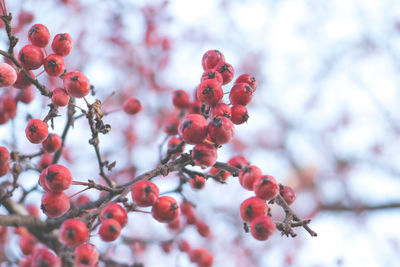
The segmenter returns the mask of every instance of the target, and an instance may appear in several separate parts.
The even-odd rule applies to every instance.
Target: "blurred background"
[[[27,32],[32,24],[41,23],[49,28],[52,38],[56,33],[68,32],[74,40],[74,49],[66,59],[66,69],[82,71],[95,87],[96,96],[89,96],[88,100],[100,99],[106,112],[118,109],[127,97],[135,96],[141,100],[144,111],[133,117],[116,111],[103,119],[112,126],[112,131],[100,139],[102,152],[107,160],[118,162],[112,174],[119,184],[155,167],[159,159],[159,146],[165,138],[165,121],[178,113],[173,107],[171,91],[184,88],[192,96],[203,72],[200,59],[208,49],[219,49],[235,70],[235,76],[249,72],[258,80],[258,88],[248,109],[250,118],[246,124],[236,126],[234,141],[220,149],[218,160],[225,162],[235,155],[243,155],[266,174],[273,175],[278,181],[295,189],[298,197],[292,207],[301,218],[312,218],[310,227],[319,234],[314,239],[303,229],[296,229],[297,238],[282,237],[277,233],[267,241],[258,242],[245,232],[239,214],[239,204],[253,194],[241,188],[236,178],[229,178],[226,185],[208,180],[204,189],[195,191],[188,184],[183,191],[185,197],[197,204],[196,213],[210,228],[212,237],[202,238],[190,227],[178,235],[196,246],[203,246],[214,254],[215,266],[400,266],[400,155],[400,2],[393,0],[354,0],[348,1],[294,0],[206,0],[198,1],[176,0],[167,1],[89,0],[6,0],[8,11],[14,14],[13,28],[20,40],[15,51],[27,44]],[[192,266],[187,255],[180,253],[175,246],[167,255],[160,247],[158,241],[168,240],[174,236],[165,226],[157,223],[146,214],[133,213],[129,217],[129,223],[122,235],[127,238],[151,240],[140,245],[126,245],[121,238],[107,246],[94,234],[92,240],[105,252],[128,264],[139,260],[147,266]],[[71,167],[75,180],[97,179],[98,167],[93,149],[87,142],[91,135],[85,118],[77,120],[67,139],[67,146],[61,163]],[[0,144],[22,151],[38,152],[41,147],[28,143],[23,133],[27,117],[42,118],[47,114],[49,102],[36,91],[36,98],[29,104],[19,103],[16,119],[0,126]],[[174,188],[180,180],[172,174],[167,177],[156,178],[155,182],[164,192]],[[32,170],[21,174],[20,183],[25,190],[34,187],[39,173]],[[61,80],[51,79],[45,74],[37,78],[51,89],[61,86]],[[65,121],[66,108],[60,108],[61,118],[56,118],[54,132],[61,134]],[[42,192],[30,193],[25,202],[39,206]],[[17,244],[9,243],[9,257],[16,260],[21,254]],[[278,208],[272,210],[274,219],[282,220],[284,213]],[[8,45],[4,28],[0,33],[2,50]],[[17,95],[17,89],[7,88],[0,92],[4,95]],[[92,200],[98,197],[98,191],[90,190],[86,193]],[[14,195],[17,199],[25,191],[20,188]],[[233,83],[223,86],[228,93]],[[79,100],[77,104],[85,108],[85,103]],[[34,158],[31,165],[37,164],[39,158]],[[69,193],[77,192],[80,188],[72,188]]]

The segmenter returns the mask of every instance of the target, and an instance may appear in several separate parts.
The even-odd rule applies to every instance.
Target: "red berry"
[[[236,84],[239,83],[247,83],[253,90],[253,94],[256,91],[258,84],[255,78],[255,77],[250,74],[242,74],[236,79],[234,83]]]
[[[221,86],[223,82],[223,78],[222,76],[217,70],[213,69],[208,69],[203,73],[201,78],[201,82],[206,81],[204,80],[215,79]]]
[[[239,181],[242,186],[243,187],[248,190],[253,190],[253,185],[256,179],[260,178],[262,176],[262,172],[258,167],[254,165],[249,165],[251,166],[246,166],[242,169],[240,170],[239,175]]]
[[[34,24],[30,29],[28,35],[28,37],[31,43],[36,46],[43,48],[49,43],[50,39],[50,35],[49,31],[47,27],[41,24]]]
[[[25,104],[27,104],[31,103],[35,96],[35,91],[31,88],[33,87],[28,87],[28,88],[21,90],[17,93],[17,95],[16,99],[21,102]]]
[[[200,84],[197,89],[197,96],[200,101],[210,106],[214,106],[218,103],[219,103],[223,96],[223,92],[222,88],[220,84],[217,80],[213,79],[209,80],[206,80],[200,83]]]
[[[231,107],[231,110],[232,114],[231,119],[234,124],[239,125],[244,123],[247,122],[247,121],[249,117],[246,106],[241,105],[235,105]]]
[[[280,190],[280,193],[288,205],[291,205],[296,199],[296,195],[294,191],[291,187],[287,186],[283,186]]]
[[[57,88],[53,90],[51,99],[53,105],[62,107],[67,105],[69,101],[69,96],[66,90],[61,88]]]
[[[217,154],[217,150],[214,145],[212,145],[208,143],[200,143],[202,144],[197,144],[193,149],[191,153],[192,158],[195,164],[203,168],[209,167],[213,165],[216,161],[218,156]]]
[[[61,262],[59,258],[52,252],[49,249],[45,248],[38,248],[40,249],[36,249],[33,255],[32,264],[31,262],[31,267],[44,267],[42,266],[51,267],[61,267]]]
[[[227,84],[233,79],[234,75],[234,71],[233,67],[229,64],[225,62],[219,62],[215,67],[216,70],[222,75],[223,79],[223,85]]]
[[[243,220],[249,222],[259,216],[263,216],[267,215],[268,211],[268,206],[264,200],[257,197],[250,197],[242,202],[240,206],[240,215]]]
[[[101,224],[99,230],[99,234],[101,239],[106,242],[110,242],[115,240],[119,237],[121,229],[121,226],[117,220],[113,219],[105,219]]]
[[[84,243],[76,247],[74,252],[75,256],[75,262],[78,266],[79,267],[88,267],[95,266],[99,259],[99,256],[97,248],[92,244],[90,243]]]
[[[260,216],[255,218],[255,219],[251,221],[251,233],[254,238],[260,241],[262,241],[266,240],[276,231],[276,227],[274,223],[270,217],[268,216]]]
[[[16,81],[17,79],[17,74],[14,68],[10,65],[6,63],[2,62],[0,64],[0,87],[5,87],[13,85]]]
[[[89,234],[88,229],[85,223],[82,221],[78,219],[66,219],[61,225],[59,232],[59,238],[62,243],[67,246],[71,247],[79,245],[87,241]]]
[[[41,208],[42,210],[48,217],[53,218],[58,217],[64,214],[68,211],[70,207],[70,203],[67,195],[63,192],[45,192],[42,197],[41,202]]]
[[[116,220],[120,223],[121,227],[123,227],[127,224],[128,218],[127,214],[124,208],[121,206],[115,203],[111,203],[107,205],[101,210],[100,217],[101,221],[103,221],[111,218]]]
[[[86,195],[82,195],[82,194],[76,199],[75,204],[76,206],[80,206],[85,204],[91,201],[91,199]]]
[[[34,14],[31,12],[26,11],[22,10],[21,11],[18,16],[18,23],[19,25],[23,25],[30,24],[34,19]]]
[[[167,147],[168,145],[168,150],[173,150],[177,149],[177,148],[183,141],[184,140],[179,137],[171,137],[171,138],[168,142]],[[185,144],[183,144],[181,151],[181,152],[178,152],[173,155],[179,155],[184,150],[185,146]]]
[[[36,238],[32,235],[28,233],[28,234],[21,236],[19,243],[19,244],[21,250],[24,255],[30,255],[33,253],[36,246],[37,242]]]
[[[211,234],[211,232],[209,226],[204,222],[200,221],[196,221],[196,228],[199,234],[203,237],[205,237],[205,238],[210,236]]]
[[[2,146],[0,148],[0,166],[2,166],[8,163],[10,159],[10,154],[6,148]]]
[[[189,113],[192,114],[201,114],[201,108],[202,104],[201,101],[197,100],[193,101],[195,102],[192,102],[189,108]]]
[[[190,251],[189,255],[192,262],[197,263],[199,267],[211,267],[213,264],[213,256],[206,250],[202,248],[198,249],[195,249]]]
[[[135,183],[134,183],[131,189],[131,193],[132,199],[134,204],[141,207],[146,207],[154,205],[154,204],[157,200],[159,196],[159,190],[157,186],[153,183],[147,180],[141,180]]]
[[[241,169],[246,166],[250,165],[246,158],[240,155],[239,155],[231,158],[227,163],[230,165],[239,169]]]
[[[260,177],[255,180],[253,185],[253,189],[257,197],[261,198],[265,200],[270,200],[274,198],[279,192],[279,186],[276,181],[274,177],[267,175],[263,175],[265,176]]]
[[[40,158],[40,160],[37,165],[37,168],[40,170],[42,170],[52,164],[53,157],[52,154],[48,153],[44,153]]]
[[[231,118],[231,109],[228,104],[222,103],[218,103],[218,104],[211,108],[210,114],[210,118],[221,116],[228,117],[226,118]]]
[[[180,135],[186,143],[191,144],[197,144],[202,142],[206,139],[207,135],[207,122],[205,118],[201,115],[197,114],[190,114],[185,117],[185,118],[180,124],[178,129]]]
[[[183,109],[188,108],[190,105],[190,98],[188,93],[183,90],[177,90],[173,91],[173,104],[176,108]]]
[[[63,33],[61,34],[57,34],[54,38],[51,46],[53,51],[57,54],[61,56],[65,56],[69,55],[73,47],[73,42],[71,36],[67,33]]]
[[[178,240],[177,242],[179,250],[182,252],[189,252],[190,250],[190,244],[185,240]]]
[[[17,78],[14,84],[14,87],[20,89],[25,89],[29,87],[32,84],[28,79],[23,72],[19,72],[17,75]],[[29,76],[33,79],[35,79],[35,76],[33,72],[32,71],[28,71]]]
[[[133,115],[141,111],[142,110],[142,106],[140,101],[137,98],[133,97],[125,101],[125,102],[123,105],[123,110],[128,114]]]
[[[23,67],[27,70],[33,70],[37,69],[42,66],[44,59],[44,55],[40,47],[32,45],[26,45],[21,49],[19,53],[18,58],[22,66]]]
[[[71,184],[72,180],[72,176],[68,168],[58,164],[53,164],[41,172],[46,172],[45,178],[44,181],[47,187],[51,191],[57,192],[65,190],[69,188]]]
[[[45,182],[45,178],[47,174],[48,168],[47,170],[47,166],[45,169],[43,169],[39,177],[39,184],[46,192],[51,191],[47,186]]]
[[[165,121],[164,126],[163,128],[165,133],[168,135],[176,135],[178,132],[179,119],[176,117],[168,117]]]
[[[53,76],[59,76],[64,73],[65,69],[65,63],[63,57],[60,56],[56,54],[51,54],[44,59],[44,68],[48,75]]]
[[[232,105],[241,105],[245,106],[246,105],[251,101],[253,93],[253,90],[248,84],[244,83],[236,83],[232,88],[230,92],[229,98]]]
[[[0,177],[5,176],[9,171],[9,163],[7,163],[1,166],[0,167]]]
[[[179,217],[174,220],[170,222],[168,222],[168,226],[167,224],[168,229],[173,230],[179,230],[181,225]]]
[[[19,262],[19,263],[18,267],[30,267],[32,266],[32,262],[33,258],[31,254],[30,256],[27,256],[26,258]]]
[[[81,98],[89,94],[90,90],[90,85],[89,81],[85,75],[78,71],[71,71],[73,72],[68,72],[63,78],[63,84],[65,89],[68,93],[71,96],[77,98]]]
[[[173,243],[172,241],[165,241],[161,242],[161,247],[165,253],[167,253],[171,252]]]
[[[204,70],[211,69],[215,67],[219,62],[223,62],[225,61],[225,57],[224,56],[220,51],[216,50],[209,50],[203,55],[202,60],[202,66]]]
[[[179,208],[178,204],[175,199],[169,196],[161,196],[156,202],[153,206],[152,209],[152,214],[153,218],[162,223],[167,223],[172,221],[176,219],[179,215]]]
[[[28,124],[25,130],[26,136],[29,141],[34,144],[38,144],[42,142],[47,138],[48,134],[48,127],[46,123],[38,119],[32,119]]]
[[[209,139],[213,142],[219,145],[225,144],[230,142],[233,137],[234,133],[234,126],[230,119],[221,116],[219,117],[214,117],[212,121],[208,124],[208,127]]]
[[[61,138],[56,134],[49,134],[47,138],[42,142],[43,149],[45,152],[52,153],[58,150],[61,146]]]
[[[212,167],[210,170],[210,174],[219,178],[220,181],[226,181],[227,179],[231,174],[231,173],[224,170],[218,169],[219,168]]]
[[[194,178],[190,178],[189,180],[190,184],[192,187],[192,188],[196,189],[200,189],[204,188],[206,180],[205,179],[203,176],[195,175],[195,177]]]

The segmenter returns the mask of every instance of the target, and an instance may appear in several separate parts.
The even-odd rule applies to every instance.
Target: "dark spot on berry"
[[[242,117],[242,122],[247,122],[247,121],[249,117],[248,113],[247,112],[243,114]]]
[[[193,121],[189,120],[188,120],[184,122],[182,126],[182,131],[187,128],[188,128],[192,125]]]
[[[203,95],[214,95],[214,89],[210,86],[208,86],[204,88],[202,92]]]
[[[252,88],[250,86],[246,85],[245,84],[246,93],[252,93]]]
[[[221,73],[226,72],[224,71],[229,71],[229,65],[228,64],[224,64],[220,66],[219,71]]]
[[[113,233],[117,233],[118,232],[118,228],[114,225],[112,223],[109,227],[110,232]]]
[[[137,99],[136,98],[134,102],[137,104],[140,104],[140,101]]]
[[[29,32],[30,37],[33,33],[34,33],[38,32],[38,28],[39,27],[35,26],[31,28]]]
[[[177,210],[178,209],[178,205],[176,203],[172,203],[170,206],[170,210],[173,211]]]
[[[248,205],[246,208],[245,213],[248,218],[251,218],[252,216],[253,211],[251,210],[253,209],[251,205]]]
[[[251,172],[252,169],[248,166],[246,166],[243,168],[243,172],[246,173]]]
[[[89,260],[86,258],[82,258],[80,261],[80,263],[85,264],[83,265],[88,265],[89,264]]]
[[[253,82],[251,83],[256,82],[256,79],[253,75],[249,80],[251,81],[249,82]]]
[[[265,185],[271,182],[271,181],[268,177],[264,176],[262,179],[262,184],[260,185]]]
[[[59,66],[58,65],[56,61],[52,60],[50,60],[49,62],[48,60],[47,66],[51,68],[52,68],[53,71],[55,71],[55,68]]]
[[[151,186],[146,186],[144,189],[144,193],[145,191],[147,197],[149,194],[154,192]]]
[[[212,125],[216,127],[221,127],[222,125],[223,124],[221,119],[216,117],[215,116],[212,122]]]
[[[52,182],[58,173],[59,172],[52,172],[48,171],[45,178],[47,180],[50,182]]]
[[[202,158],[204,155],[204,153],[198,150],[194,150],[194,158],[197,159]]]
[[[107,219],[114,218],[114,216],[112,212],[107,212],[104,217]]]
[[[38,264],[40,264],[39,267],[51,267],[50,263],[46,260],[43,260],[43,261]]]
[[[204,183],[201,181],[196,181],[195,183],[195,187],[199,189],[200,188],[202,187]]]
[[[65,34],[64,33],[60,35],[59,41],[63,41],[68,39],[67,38]]]
[[[261,225],[263,224],[258,223],[260,224],[256,224],[255,227],[256,232],[260,234],[264,232],[265,230],[263,226]]]
[[[175,93],[176,98],[177,97],[181,97],[182,95],[183,94],[179,91]]]
[[[71,228],[70,227],[67,231],[66,236],[69,238],[67,239],[73,240],[75,239],[76,233],[75,229]]]
[[[78,81],[79,79],[79,77],[78,76],[74,76],[69,79],[72,81]]]
[[[29,130],[31,133],[35,133],[37,131],[37,127],[35,125],[31,125],[29,128]]]
[[[208,72],[206,75],[208,79],[214,79],[216,77],[216,73],[214,72]]]

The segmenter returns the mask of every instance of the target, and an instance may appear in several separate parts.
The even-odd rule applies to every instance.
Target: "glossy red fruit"
[[[218,104],[211,108],[210,113],[210,118],[222,116],[229,118],[231,118],[231,109],[228,104],[222,103],[218,103]]]
[[[240,170],[239,175],[239,181],[242,186],[243,187],[248,190],[253,190],[253,185],[256,179],[260,178],[262,175],[262,171],[258,167],[254,165],[249,165],[251,166],[246,166],[242,169]]]
[[[167,223],[172,221],[176,219],[179,215],[180,210],[178,204],[174,198],[169,196],[161,196],[152,207],[152,214],[153,218],[162,223]]]
[[[32,87],[28,87],[28,88],[21,90],[17,93],[17,95],[16,100],[21,102],[25,104],[28,104],[32,102],[35,96],[35,92]]]
[[[192,102],[189,108],[189,113],[192,114],[201,114],[201,108],[202,104],[201,101],[197,100],[196,100]]]
[[[226,181],[227,179],[231,174],[231,173],[224,170],[219,169],[214,167],[213,166],[210,170],[210,174],[217,177],[219,181]]]
[[[36,246],[37,242],[36,238],[33,235],[29,234],[25,234],[27,235],[22,235],[20,239],[19,244],[21,251],[24,255],[30,255],[33,253]]]
[[[258,86],[258,84],[254,76],[250,74],[242,74],[236,79],[234,83],[236,84],[239,83],[245,83],[249,85],[253,90],[253,94],[255,92]]]
[[[153,183],[147,180],[141,180],[135,183],[134,183],[131,189],[131,194],[133,203],[138,206],[142,207],[146,207],[154,205],[157,200],[159,196],[159,190],[157,186]]]
[[[85,75],[78,71],[72,71],[67,73],[66,73],[64,77],[63,78],[63,84],[65,89],[70,96],[77,98],[81,98],[89,94],[90,90],[90,85],[89,81]]]
[[[37,69],[42,66],[44,59],[44,55],[40,47],[32,45],[25,45],[20,51],[18,57],[18,59],[23,67],[27,70],[33,70]]]
[[[49,43],[50,39],[50,34],[48,28],[42,24],[34,24],[30,29],[28,33],[28,37],[31,43],[36,46],[43,48]]]
[[[0,104],[2,111],[3,112],[7,114],[10,119],[14,118],[16,116],[17,110],[17,102],[15,98],[11,95],[5,95],[0,100]]]
[[[47,167],[43,169],[39,177],[39,184],[43,189],[43,190],[47,192],[50,191],[51,191],[47,186],[45,182],[45,178],[47,174],[47,169],[48,171]]]
[[[116,203],[111,203],[107,205],[101,210],[100,217],[101,221],[103,221],[110,218],[114,219],[120,223],[121,227],[123,227],[127,224],[128,218],[127,214],[124,208],[118,204]]]
[[[251,225],[250,227],[252,236],[256,239],[260,241],[262,241],[266,240],[276,231],[276,227],[274,223],[271,218],[272,217],[266,216],[261,216],[257,217],[251,221]]]
[[[17,75],[17,78],[14,84],[14,87],[20,89],[25,89],[29,87],[32,83],[30,81],[25,75],[23,72],[19,72]],[[32,71],[28,71],[29,76],[33,79],[35,79],[35,76],[33,72]]]
[[[246,166],[248,166],[250,165],[246,158],[240,155],[239,155],[232,157],[227,163],[230,165],[239,169],[241,169]]]
[[[257,197],[250,197],[242,202],[240,206],[240,215],[243,220],[249,222],[259,216],[263,216],[267,215],[268,211],[268,206],[266,203],[266,201]]]
[[[42,170],[46,168],[50,165],[52,164],[53,156],[52,154],[48,153],[44,153],[40,158],[39,163],[38,161],[37,168],[40,170]]]
[[[71,247],[83,244],[85,242],[86,242],[89,236],[88,228],[84,222],[78,219],[66,219],[61,225],[59,232],[59,238],[62,243],[67,246]]]
[[[25,130],[26,136],[29,141],[34,144],[38,144],[44,141],[48,136],[48,127],[46,123],[38,119],[32,119],[28,124]]]
[[[195,177],[194,178],[190,178],[189,181],[190,184],[192,188],[196,189],[200,189],[204,188],[206,180],[205,179],[203,176],[195,175]]]
[[[189,256],[191,261],[198,264],[199,267],[211,267],[213,264],[213,257],[211,253],[206,250],[202,248],[198,248],[200,249],[194,249],[190,251]]]
[[[221,100],[223,96],[223,91],[221,85],[214,79],[209,79],[211,80],[206,80],[200,83],[200,84],[197,89],[197,96],[200,101],[210,106],[214,106],[221,101]]]
[[[123,108],[124,112],[128,114],[133,115],[141,111],[142,110],[142,106],[140,101],[137,98],[133,97],[125,101],[124,105],[123,103]]]
[[[213,165],[216,161],[218,156],[217,154],[217,150],[215,146],[208,143],[200,143],[202,144],[197,144],[193,149],[191,153],[192,158],[195,164],[203,168],[209,167]]]
[[[90,243],[84,243],[76,247],[74,252],[75,256],[75,262],[78,266],[79,267],[90,267],[95,266],[99,259],[99,255],[96,246]]]
[[[189,95],[186,91],[182,90],[176,90],[174,91],[173,92],[173,104],[176,108],[183,109],[188,108],[190,105],[190,99]]]
[[[253,90],[248,84],[244,83],[236,83],[232,88],[230,92],[229,98],[232,105],[243,105],[243,106],[247,105],[251,101],[253,94]]]
[[[246,107],[242,105],[235,105],[231,107],[231,111],[232,115],[231,114],[231,119],[234,124],[239,125],[244,123],[247,122],[247,121],[249,117],[248,112]]]
[[[230,142],[232,140],[234,133],[234,126],[230,119],[220,116],[218,117],[214,117],[210,122],[208,125],[208,134],[210,140],[215,143],[219,145],[225,144]]]
[[[221,86],[223,82],[223,78],[221,74],[215,69],[208,69],[202,74],[201,78],[201,82],[205,81],[206,80],[215,79]]]
[[[61,262],[59,258],[52,252],[49,249],[45,248],[38,248],[40,249],[36,249],[33,255],[32,264],[31,262],[31,267],[44,267],[42,266],[51,267],[61,267]]]
[[[69,101],[69,97],[70,98],[66,90],[62,88],[58,88],[54,89],[52,93],[53,93],[51,98],[52,102],[53,105],[62,107],[67,105]]]
[[[296,195],[294,191],[291,187],[287,186],[282,186],[280,189],[280,193],[281,195],[289,206],[290,205],[296,200]]]
[[[8,163],[10,159],[10,154],[7,149],[3,146],[0,146],[0,166],[2,166]]]
[[[57,54],[64,57],[70,54],[71,51],[73,47],[73,41],[71,37],[68,33],[59,33],[61,34],[57,34],[54,38],[51,46],[53,51]]]
[[[121,226],[117,220],[113,219],[105,219],[101,224],[99,230],[99,234],[101,239],[106,242],[110,242],[115,240],[119,237],[121,229]]]
[[[42,197],[41,202],[41,208],[42,210],[48,217],[53,218],[58,217],[64,214],[68,211],[70,207],[70,203],[67,195],[63,192],[53,192],[49,191],[51,192],[45,192]]]
[[[174,117],[169,117],[166,119],[164,124],[163,127],[164,132],[169,135],[176,135],[178,132],[179,119],[177,117],[173,116]]]
[[[65,63],[63,57],[60,56],[56,54],[51,54],[44,59],[44,67],[47,74],[51,76],[59,76],[64,73],[65,69]]]
[[[49,134],[48,136],[42,143],[43,150],[48,153],[52,153],[58,150],[61,146],[61,138],[56,134]]]
[[[2,62],[0,64],[0,87],[5,87],[13,85],[16,81],[17,79],[17,74],[14,68],[10,65],[6,63]]]
[[[216,70],[222,75],[223,79],[223,85],[227,84],[233,79],[234,75],[234,71],[233,67],[229,64],[225,62],[219,62],[215,67]]]
[[[9,163],[7,163],[1,166],[0,167],[0,177],[5,176],[9,171],[9,167],[10,167]]]
[[[44,181],[46,185],[46,187],[52,191],[57,192],[65,190],[69,188],[71,184],[72,180],[72,176],[68,168],[58,164],[53,164],[41,172],[46,172],[45,178]]]
[[[202,60],[202,66],[204,70],[211,69],[215,67],[218,63],[226,61],[224,56],[220,51],[216,50],[209,50],[203,55]]]
[[[201,115],[197,114],[190,114],[185,117],[185,118],[180,124],[178,128],[180,136],[181,136],[186,143],[191,144],[198,144],[203,142],[206,138],[208,133],[207,130],[207,122],[205,118]]]
[[[265,200],[270,200],[274,198],[279,192],[279,186],[274,177],[269,175],[265,175],[261,177],[260,177],[255,180],[253,185],[253,189],[257,197],[261,198]]]

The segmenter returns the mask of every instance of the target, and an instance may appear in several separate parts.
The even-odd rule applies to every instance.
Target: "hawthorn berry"
[[[201,114],[201,108],[202,104],[201,101],[197,100],[196,100],[192,102],[189,108],[189,113],[192,114]]]
[[[168,229],[173,230],[179,230],[181,225],[179,217],[175,219],[167,224]]]
[[[153,183],[147,180],[141,180],[135,183],[134,183],[131,189],[131,194],[133,203],[138,206],[142,207],[146,207],[151,206],[155,204],[159,196],[159,190],[157,186]]]
[[[161,196],[156,202],[153,206],[151,211],[152,213],[153,218],[162,223],[166,223],[170,222],[174,220],[179,216],[179,212],[180,210],[178,204],[174,198],[169,196]]]
[[[21,49],[19,53],[18,58],[22,66],[23,67],[27,70],[33,70],[37,69],[42,66],[44,59],[44,55],[40,47],[32,45],[26,45]]]
[[[25,255],[31,255],[34,251],[36,247],[37,242],[36,238],[32,235],[28,233],[26,234],[21,236],[21,237],[19,241],[19,246],[21,250],[21,252]]]
[[[214,68],[218,63],[226,61],[224,56],[220,51],[216,50],[209,50],[203,55],[202,60],[202,66],[204,70],[206,70]]]
[[[9,119],[11,119],[15,117],[17,112],[17,102],[15,98],[11,95],[7,94],[0,99],[0,103],[2,111],[3,112],[7,114]]]
[[[19,262],[19,263],[18,267],[31,267],[32,265],[33,256],[31,255],[29,256],[26,257],[26,258]]]
[[[101,221],[112,218],[119,222],[121,226],[122,227],[123,227],[127,224],[128,218],[127,214],[124,208],[118,204],[116,203],[110,203],[103,208],[100,214],[100,217]]]
[[[69,101],[69,97],[70,98],[66,90],[62,88],[57,88],[53,90],[51,99],[53,105],[62,107],[67,105]]]
[[[182,239],[177,241],[178,249],[182,252],[189,252],[190,250],[190,244],[185,240]]]
[[[173,243],[172,241],[163,241],[165,242],[161,242],[161,247],[165,253],[167,253],[171,252]]]
[[[29,31],[28,36],[29,39],[32,44],[41,48],[42,48],[46,47],[50,40],[50,34],[48,28],[42,24],[36,24],[32,26]]]
[[[28,87],[28,88],[20,90],[17,94],[16,100],[21,102],[25,104],[27,104],[31,103],[35,96],[35,91],[31,88],[33,87]]]
[[[0,166],[0,177],[4,176],[9,172],[9,168],[10,166],[8,162],[6,163],[5,164]]]
[[[198,266],[203,267],[211,267],[213,264],[213,256],[206,250],[202,248],[198,248],[200,249],[194,249],[189,252],[190,261],[198,264]]]
[[[16,81],[17,79],[17,74],[14,68],[10,65],[6,63],[2,62],[0,64],[0,87],[5,87],[13,85]]]
[[[205,179],[203,176],[195,175],[195,177],[194,178],[190,178],[189,181],[189,182],[192,187],[192,188],[196,189],[200,189],[204,188],[206,180]]]
[[[253,90],[248,84],[244,83],[236,83],[232,88],[229,95],[229,98],[232,105],[243,105],[243,106],[247,105],[251,101],[253,94]]]
[[[44,193],[41,200],[41,208],[42,210],[48,217],[53,218],[58,217],[64,214],[68,211],[70,207],[70,203],[67,195],[63,192],[53,192],[49,191]]]
[[[54,38],[51,46],[53,51],[57,54],[64,57],[70,54],[71,51],[73,47],[73,41],[71,37],[68,33],[59,33],[61,34],[57,34]]]
[[[251,191],[252,189],[253,191],[253,185],[256,179],[260,178],[262,176],[262,172],[261,169],[254,165],[249,165],[251,166],[246,166],[240,170],[239,175],[239,181],[243,188],[244,188]]]
[[[213,142],[219,145],[225,144],[230,142],[233,137],[234,133],[234,126],[230,119],[229,119],[225,117],[221,116],[219,117],[215,117],[209,122],[208,127],[209,139]]]
[[[276,181],[274,177],[269,175],[265,175],[260,177],[259,177],[255,180],[253,185],[253,189],[257,197],[258,197],[265,200],[270,200],[274,198],[279,192],[279,186]]]
[[[241,83],[245,83],[249,85],[253,90],[253,94],[255,92],[258,86],[258,84],[255,78],[255,77],[250,74],[242,74],[236,79],[234,83],[236,84]]]
[[[44,153],[40,158],[40,159],[37,165],[37,169],[42,170],[46,168],[50,165],[52,164],[53,156],[52,154],[48,153]]]
[[[263,216],[267,215],[268,211],[268,206],[266,203],[266,201],[260,198],[256,197],[250,197],[242,202],[240,206],[240,215],[243,220],[249,222],[259,216]]]
[[[51,76],[59,76],[64,73],[65,69],[65,63],[63,57],[60,56],[56,54],[51,54],[44,59],[44,67],[47,74]]]
[[[68,168],[58,164],[53,164],[48,167],[44,170],[41,172],[45,172],[44,182],[45,182],[47,188],[51,191],[57,192],[65,190],[69,188],[71,184],[72,180],[72,176]]]
[[[239,169],[241,169],[246,166],[250,165],[246,158],[240,155],[239,155],[232,157],[227,163],[230,165]]]
[[[45,182],[45,178],[47,174],[47,167],[43,169],[39,177],[39,181],[38,181],[40,186],[41,186],[43,190],[47,192],[50,191],[51,191],[47,186]]]
[[[206,81],[204,80],[215,79],[221,86],[223,82],[223,78],[222,76],[217,70],[213,69],[208,69],[202,74],[201,78],[201,82]]]
[[[52,133],[48,135],[48,136],[42,143],[43,150],[48,153],[52,153],[58,150],[61,146],[61,138],[56,134],[52,134]]]
[[[211,167],[210,172],[211,175],[216,176],[219,181],[226,181],[227,179],[231,174],[231,173],[224,170],[219,169],[214,167]]]
[[[5,147],[1,146],[0,149],[0,166],[2,166],[8,163],[10,159],[10,154],[9,152]]]
[[[210,236],[211,234],[210,228],[209,227],[205,222],[197,220],[195,224],[197,231],[201,236],[206,238]]]
[[[231,108],[231,119],[234,124],[239,125],[244,123],[247,122],[247,121],[249,117],[248,112],[246,107],[242,105],[233,105]]]
[[[229,64],[225,62],[219,62],[215,67],[216,70],[221,74],[223,78],[223,82],[222,85],[228,84],[233,78],[234,76],[234,71],[233,67]]]
[[[210,115],[211,118],[216,117],[223,116],[229,118],[231,118],[231,109],[228,104],[222,103],[218,103],[218,104],[212,107],[211,106]]]
[[[185,118],[180,124],[178,128],[180,136],[181,136],[186,143],[191,144],[198,144],[203,142],[206,138],[208,133],[207,130],[207,122],[205,118],[201,115],[197,114],[190,114],[185,117]]]
[[[171,137],[171,138],[168,142],[167,146],[169,151],[176,150],[178,147],[183,141],[183,139],[179,137]],[[178,155],[182,153],[184,149],[185,145],[184,142],[179,152],[175,153],[174,154],[174,155]]]
[[[197,144],[193,149],[191,153],[192,158],[195,164],[203,168],[209,167],[213,165],[216,162],[217,158],[217,150],[215,146],[208,143],[200,143],[202,144]]]
[[[164,132],[168,135],[174,135],[178,134],[178,130],[179,120],[178,118],[174,116],[175,117],[169,117],[165,120],[164,127],[163,126]]]
[[[31,12],[30,12],[23,10],[22,9],[18,16],[18,23],[19,25],[23,25],[30,24],[34,19],[34,14]]]
[[[125,113],[132,115],[133,115],[141,111],[142,110],[142,106],[140,101],[137,98],[133,97],[132,97],[125,101],[125,102],[123,105],[123,109]]]
[[[221,86],[216,79],[210,79],[202,82],[200,84],[197,88],[197,96],[200,101],[210,106],[214,106],[218,103],[219,103],[223,96],[223,91]]]
[[[26,136],[29,141],[34,144],[38,144],[44,141],[48,136],[48,127],[46,123],[38,119],[34,119],[30,120],[25,130]]]
[[[287,186],[281,186],[280,189],[280,193],[281,195],[289,206],[290,205],[296,200],[296,195],[294,191],[291,187]]]
[[[88,228],[84,222],[78,219],[66,219],[61,225],[59,232],[59,238],[62,243],[67,246],[71,247],[75,246],[80,245],[87,241],[89,234]]]
[[[262,241],[266,240],[276,231],[276,227],[274,223],[271,218],[272,217],[266,216],[259,216],[257,217],[251,221],[251,233],[254,238],[260,241]]]
[[[188,108],[190,105],[190,98],[187,92],[183,90],[177,90],[173,91],[173,104],[176,108],[183,109]]]
[[[32,83],[31,82],[26,76],[23,72],[18,72],[16,80],[13,86],[16,88],[21,89],[25,89],[29,87]],[[33,79],[35,79],[35,76],[33,72],[32,71],[28,71],[29,76]]]
[[[121,226],[117,220],[111,218],[103,221],[102,222],[99,229],[99,234],[101,239],[106,242],[110,242],[115,240],[119,237],[121,229]]]
[[[31,267],[44,267],[42,266],[51,267],[61,267],[61,262],[59,258],[52,252],[49,249],[45,248],[39,248],[34,251],[32,260]]]
[[[74,255],[75,253],[75,262],[78,266],[79,267],[90,267],[95,266],[99,259],[99,255],[96,246],[90,243],[83,243],[75,248]]]
[[[65,89],[68,93],[71,96],[77,98],[81,98],[89,94],[90,90],[90,85],[89,81],[85,75],[78,71],[72,71],[67,73],[66,73],[63,78],[63,84]]]

